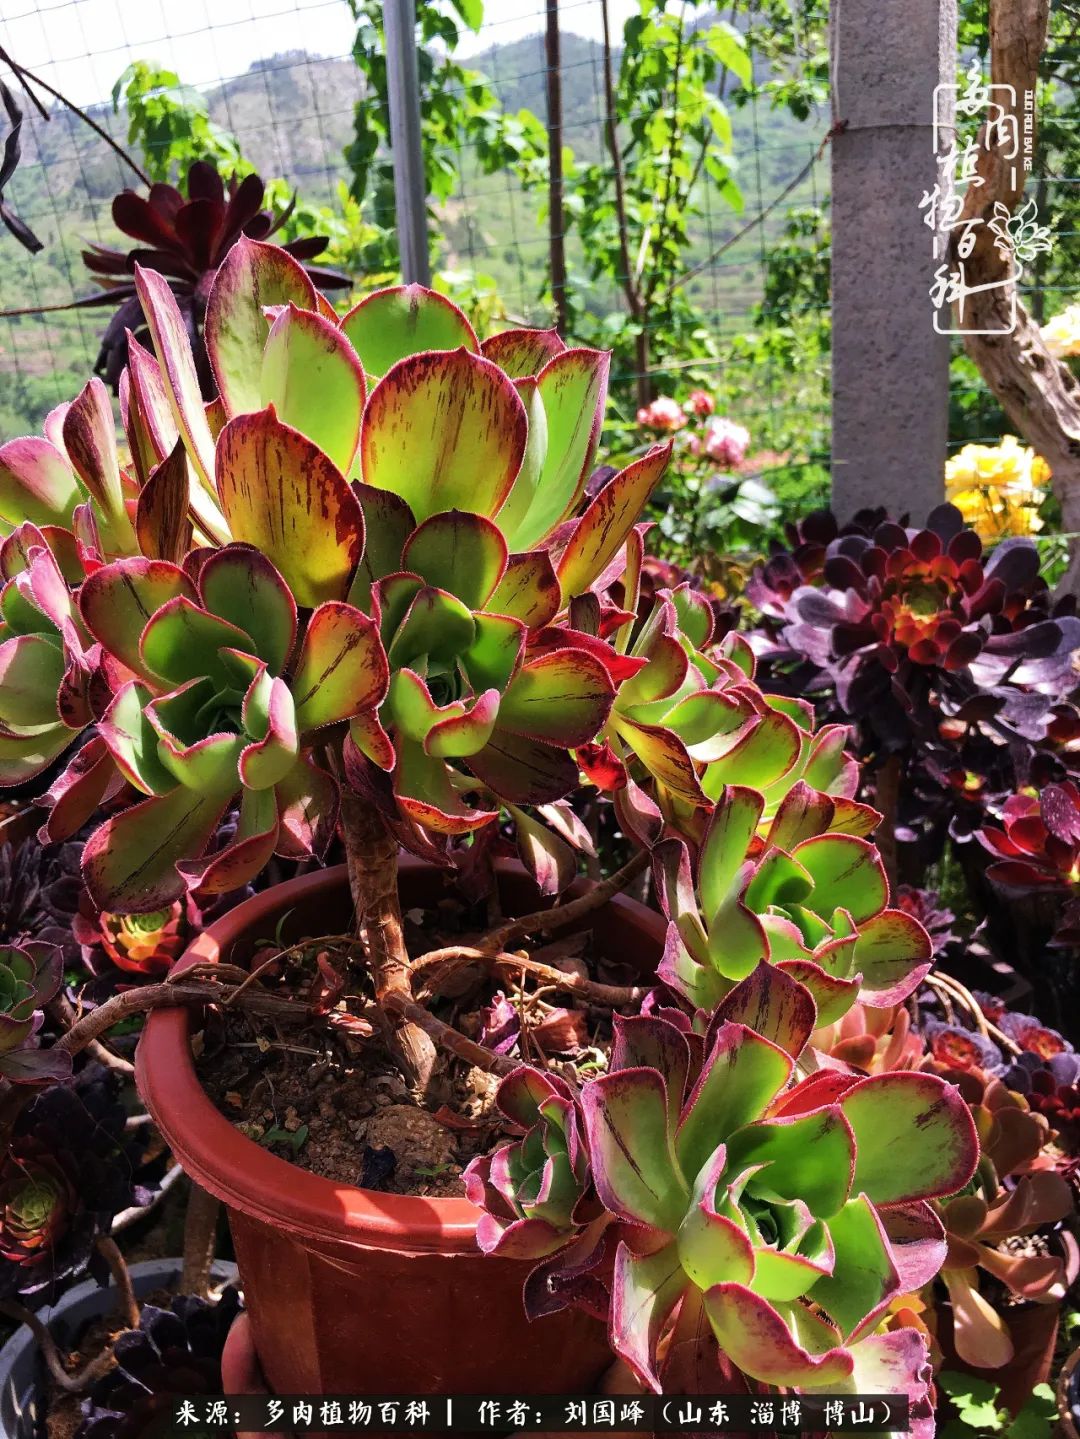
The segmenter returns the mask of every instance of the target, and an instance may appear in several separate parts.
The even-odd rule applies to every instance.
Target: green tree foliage
[[[246,174],[253,168],[243,160],[237,140],[211,119],[205,99],[195,87],[182,84],[177,73],[141,59],[129,65],[112,89],[113,113],[119,113],[122,104],[128,121],[128,143],[142,152],[149,177],[156,182],[173,182],[198,160],[212,161],[224,173]]]
[[[617,349],[630,349],[639,380],[652,361],[676,349],[682,356],[703,349],[692,309],[687,303],[681,280],[688,269],[694,219],[700,217],[702,184],[711,184],[722,203],[739,212],[744,204],[733,172],[731,119],[718,88],[728,71],[744,83],[750,81],[750,62],[741,34],[726,22],[715,19],[704,4],[652,0],[625,23],[620,63],[611,85],[618,165],[613,154],[571,173],[572,193],[566,208],[580,237],[589,278],[610,277],[627,297],[627,314],[608,322],[606,339]]]
[[[528,188],[546,181],[546,131],[541,121],[531,111],[506,112],[480,72],[466,68],[453,57],[464,30],[477,33],[483,23],[483,0],[419,0],[416,17],[422,140],[428,195],[434,205],[449,201],[460,185],[463,148],[475,156],[483,175],[512,170]],[[355,107],[354,136],[345,153],[351,173],[350,196],[369,213],[374,227],[367,258],[369,268],[391,272],[397,265],[394,189],[382,0],[349,0],[357,26],[352,52],[368,91]]]

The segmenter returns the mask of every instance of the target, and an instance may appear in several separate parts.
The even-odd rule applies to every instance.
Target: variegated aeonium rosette
[[[141,799],[108,819],[87,844],[83,871],[96,904],[113,912],[162,909],[191,889],[224,893],[251,877],[272,857],[321,853],[334,830],[339,798],[332,757],[390,775],[401,836],[464,834],[496,819],[501,803],[537,805],[563,797],[580,778],[572,751],[600,734],[621,679],[640,666],[568,621],[568,601],[605,582],[668,458],[657,445],[581,508],[604,405],[608,356],[567,346],[549,331],[509,331],[480,346],[464,315],[441,297],[414,287],[374,292],[339,321],[320,300],[302,267],[281,250],[242,239],[225,258],[209,301],[205,334],[221,397],[204,407],[175,300],[159,276],[139,270],[136,279],[157,357],[133,343],[120,399],[132,464],[120,464],[107,397],[97,380],[48,418],[45,438],[14,440],[0,449],[0,513],[9,532],[1,547],[0,778],[10,786],[34,779],[83,734],[84,741],[49,790],[48,837],[68,835],[127,786]],[[226,848],[207,853],[224,811],[239,799],[240,824]]]
[[[890,1006],[912,994],[931,966],[930,938],[911,914],[888,907],[889,887],[877,851],[867,838],[878,816],[852,799],[850,762],[833,734],[799,731],[798,756],[777,778],[773,761],[758,772],[761,790],[727,782],[707,820],[689,835],[653,839],[654,870],[668,928],[656,994],[641,1017],[618,1018],[606,1073],[576,1089],[557,1076],[524,1067],[501,1084],[498,1105],[522,1137],[473,1162],[466,1174],[469,1197],[485,1211],[478,1235],[486,1252],[538,1261],[525,1287],[526,1304],[536,1317],[573,1303],[607,1319],[612,1346],[645,1385],[668,1392],[687,1382],[687,1354],[694,1353],[691,1382],[730,1382],[733,1368],[756,1384],[802,1391],[907,1392],[918,1439],[934,1434],[924,1336],[889,1321],[894,1300],[930,1281],[947,1254],[944,1231],[928,1200],[962,1190],[974,1173],[979,1147],[971,1115],[955,1087],[925,1074],[866,1075],[817,1053],[811,1038],[857,1003]],[[760,755],[773,752],[779,727],[758,726]]]
[[[962,1190],[975,1173],[979,1150],[973,1119],[957,1089],[933,1075],[905,1071],[869,1076],[834,1068],[808,1072],[816,1007],[805,986],[764,961],[721,1002],[703,1035],[677,1010],[617,1021],[608,1072],[575,1091],[556,1075],[524,1067],[502,1082],[498,1104],[523,1137],[472,1164],[466,1174],[469,1196],[486,1211],[478,1234],[486,1252],[538,1261],[525,1287],[526,1306],[535,1317],[574,1304],[608,1318],[612,1346],[645,1385],[665,1393],[678,1384],[688,1346],[699,1353],[695,1371],[716,1376],[735,1369],[760,1384],[803,1392],[907,1392],[912,1403],[912,1432],[923,1439],[934,1433],[925,1340],[914,1328],[891,1328],[887,1313],[896,1298],[929,1282],[946,1258],[945,1232],[928,1200]],[[712,1343],[713,1365],[699,1356]]]

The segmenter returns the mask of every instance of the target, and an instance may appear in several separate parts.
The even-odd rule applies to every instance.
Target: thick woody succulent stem
[[[351,894],[355,908],[357,932],[364,941],[377,1003],[383,1008],[388,995],[397,994],[411,1003],[410,963],[404,940],[397,882],[398,846],[373,805],[350,790],[346,781],[342,781],[341,826],[345,847]],[[425,1032],[409,1020],[401,1020],[396,1035],[399,1050],[414,1082],[423,1089],[430,1078],[436,1057],[435,1046]]]

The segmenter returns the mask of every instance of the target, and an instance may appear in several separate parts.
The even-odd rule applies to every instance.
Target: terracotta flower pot
[[[573,1310],[530,1324],[523,1313],[522,1288],[529,1264],[481,1256],[476,1244],[477,1211],[468,1201],[393,1195],[349,1186],[301,1170],[246,1138],[216,1109],[201,1087],[192,1060],[189,1036],[198,1023],[181,1007],[151,1014],[137,1053],[137,1081],[143,1100],[187,1173],[226,1204],[259,1363],[269,1385],[278,1393],[460,1394],[589,1392],[611,1360],[602,1324]],[[209,927],[190,947],[176,968],[223,958],[242,965],[250,960],[256,938],[272,937],[284,915],[287,941],[348,929],[353,914],[344,867],[308,874],[255,896]],[[590,917],[609,952],[647,972],[659,961],[664,927],[659,916],[621,895]],[[443,873],[406,856],[399,873],[403,908],[431,905],[447,892]],[[506,913],[520,913],[535,906],[535,888],[519,865],[504,862],[499,868],[500,895]]]

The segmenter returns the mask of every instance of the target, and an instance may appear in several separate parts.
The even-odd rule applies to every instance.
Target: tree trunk
[[[1024,195],[1024,167],[1008,163],[996,145],[988,145],[984,126],[977,169],[982,184],[968,186],[957,232],[968,222],[976,222],[974,247],[967,263],[964,327],[964,346],[1018,432],[1046,460],[1051,469],[1053,488],[1061,506],[1065,534],[1080,535],[1080,384],[1067,363],[1049,354],[1038,325],[1016,295],[1014,255],[1003,253],[988,225],[999,203],[1012,213]],[[992,0],[990,14],[992,82],[1011,85],[1020,108],[1025,92],[1035,90],[1047,33],[1049,0]],[[1080,596],[1080,546],[1074,537],[1069,542],[1070,562],[1059,591]]]

